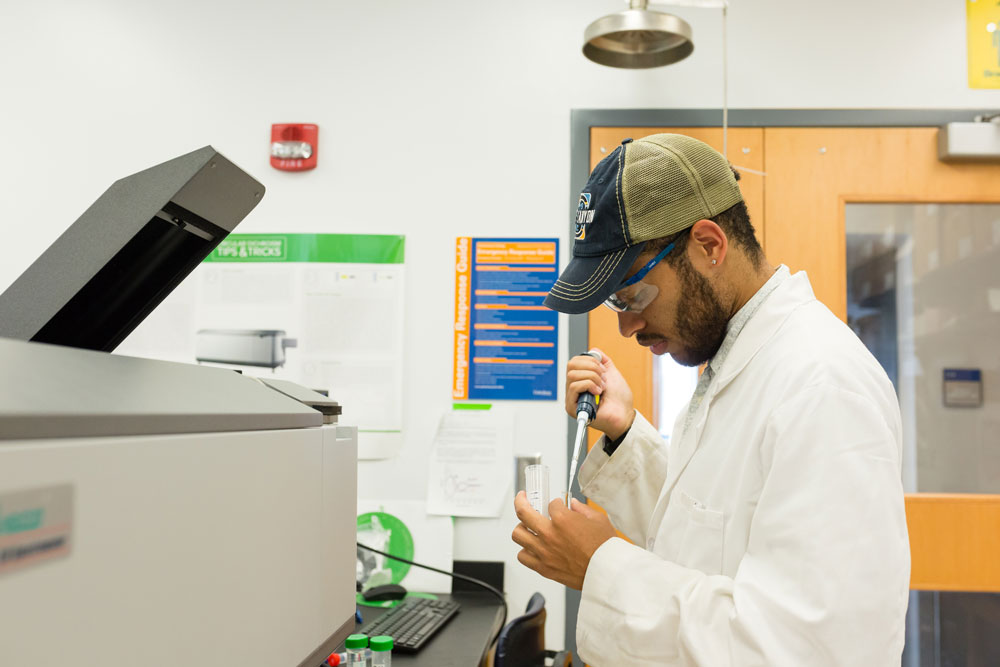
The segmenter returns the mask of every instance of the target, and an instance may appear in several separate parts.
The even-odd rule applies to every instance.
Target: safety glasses
[[[648,274],[650,270],[674,249],[676,242],[672,242],[641,268],[638,272],[621,283],[618,289],[604,301],[604,305],[617,312],[639,312],[645,309],[658,295],[658,286],[641,281]]]

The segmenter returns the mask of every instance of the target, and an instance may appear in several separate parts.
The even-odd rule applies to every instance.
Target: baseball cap
[[[647,241],[674,234],[690,227],[699,220],[714,217],[743,200],[730,164],[722,155],[701,141],[679,134],[655,134],[638,140],[626,139],[595,167],[580,194],[575,219],[573,257],[545,298],[544,305],[556,311],[572,314],[585,313],[597,307],[618,288]]]

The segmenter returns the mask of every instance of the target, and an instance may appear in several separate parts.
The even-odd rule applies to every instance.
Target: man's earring
[[[711,263],[714,265],[717,264],[717,260],[713,259],[712,261],[711,259]]]

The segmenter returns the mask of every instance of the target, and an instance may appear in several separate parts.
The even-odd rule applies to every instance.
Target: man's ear
[[[723,264],[728,250],[728,239],[725,233],[719,225],[710,219],[701,219],[692,226],[688,243],[692,261],[698,266],[706,270],[712,267],[718,267]]]

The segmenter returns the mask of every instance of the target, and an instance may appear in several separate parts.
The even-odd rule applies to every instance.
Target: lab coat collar
[[[764,302],[743,328],[718,373],[706,399],[718,394],[741,372],[763,346],[778,330],[793,311],[805,304],[816,300],[805,270],[791,275],[780,284]]]
[[[671,491],[697,449],[713,400],[747,365],[768,340],[772,338],[793,311],[802,306],[816,300],[805,272],[800,272],[790,276],[779,285],[744,326],[687,429],[682,428],[683,418],[678,419],[668,456],[667,478],[649,525],[658,525],[666,508],[666,503]]]

